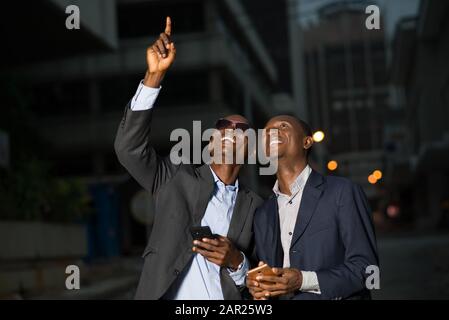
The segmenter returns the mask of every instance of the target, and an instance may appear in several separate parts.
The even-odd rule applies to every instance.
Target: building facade
[[[391,192],[400,205],[409,210],[416,225],[421,228],[449,227],[449,64],[447,60],[449,53],[449,3],[442,1],[431,1],[423,0],[420,5],[418,16],[402,20],[397,26],[394,40],[391,76],[397,98],[396,104],[403,109],[405,120],[405,142],[394,144],[398,147],[391,165],[392,183],[390,187]]]
[[[379,188],[380,181],[375,185],[370,184],[366,178],[376,169],[383,170],[384,164],[384,125],[385,113],[389,112],[389,92],[384,29],[368,30],[365,26],[366,15],[365,11],[366,3],[338,1],[322,7],[318,10],[318,21],[304,27],[304,38],[306,85],[306,91],[309,119],[313,128],[325,132],[325,139],[319,146],[321,166],[325,171],[327,162],[331,160],[337,161],[338,167],[334,174],[345,176],[363,186],[369,198],[373,200],[379,199],[381,195]]]

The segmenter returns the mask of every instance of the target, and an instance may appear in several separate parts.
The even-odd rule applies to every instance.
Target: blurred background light
[[[337,169],[338,167],[338,162],[334,160],[332,160],[328,162],[327,166],[328,170],[333,171]]]
[[[376,184],[377,182],[377,181],[376,177],[372,174],[368,176],[368,182],[371,184]]]
[[[318,143],[323,141],[325,137],[325,135],[323,131],[316,131],[313,135],[313,140]]]
[[[378,180],[380,180],[381,179],[383,175],[382,171],[378,170],[375,170],[372,175]]]

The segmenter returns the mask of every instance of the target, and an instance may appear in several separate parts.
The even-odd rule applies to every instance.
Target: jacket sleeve
[[[337,214],[337,218],[340,235],[345,249],[345,255],[343,263],[333,268],[320,270],[316,271],[318,279],[320,290],[323,296],[328,299],[344,299],[366,288],[365,282],[367,277],[366,268],[370,265],[378,265],[377,249],[374,228],[369,208],[366,197],[362,189],[358,186],[349,182],[342,189]]]
[[[162,158],[156,154],[155,150],[151,145],[149,137],[151,129],[152,110],[136,111],[132,111],[129,103],[125,109],[124,115],[118,129],[114,145],[115,151],[120,162],[141,186],[154,195],[158,188],[169,180],[176,172],[180,166],[172,163],[169,157]]]

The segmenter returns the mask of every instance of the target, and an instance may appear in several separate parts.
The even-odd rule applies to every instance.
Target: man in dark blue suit
[[[265,299],[278,296],[282,299],[358,299],[370,298],[370,293],[366,286],[366,278],[372,273],[367,271],[367,266],[379,264],[374,229],[366,196],[359,186],[344,178],[331,176],[323,176],[308,166],[308,154],[313,143],[311,128],[303,121],[290,116],[279,116],[270,120],[265,127],[267,133],[266,146],[269,157],[278,161],[277,181],[273,189],[274,193],[257,211],[254,218],[255,241],[258,259],[272,267],[275,276],[258,276],[256,281],[247,280],[247,286],[255,299]]]

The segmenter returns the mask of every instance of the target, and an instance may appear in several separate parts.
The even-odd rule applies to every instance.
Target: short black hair
[[[295,117],[298,121],[301,126],[303,131],[305,135],[305,136],[309,136],[312,137],[313,135],[312,129],[311,128],[308,123],[307,123],[303,120]]]

